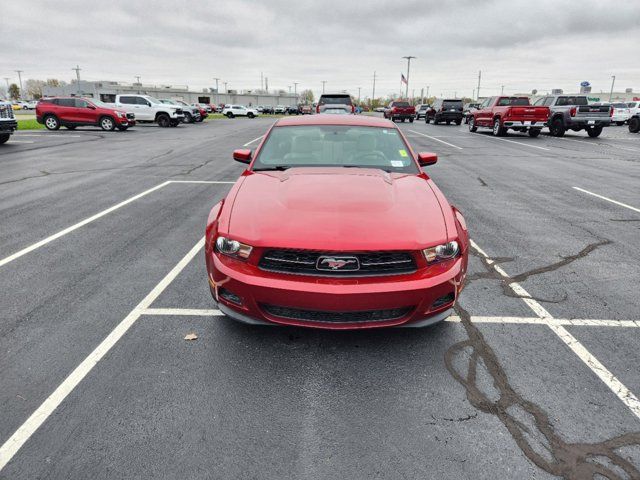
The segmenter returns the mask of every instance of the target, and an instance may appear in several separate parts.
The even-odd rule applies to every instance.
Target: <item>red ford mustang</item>
[[[249,150],[235,150],[234,159],[249,165],[226,197],[212,209],[207,223],[205,250],[209,282],[213,296],[224,313],[236,320],[253,324],[280,324],[332,329],[351,329],[397,326],[427,326],[443,320],[448,316],[463,286],[468,263],[468,235],[463,217],[447,200],[421,167],[436,163],[437,157],[431,153],[415,154],[398,128],[388,120],[364,116],[316,115],[312,116],[281,119],[269,130],[255,153]]]

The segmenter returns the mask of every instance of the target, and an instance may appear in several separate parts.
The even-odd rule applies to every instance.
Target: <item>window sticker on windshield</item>
[[[391,160],[391,163],[392,167],[403,167],[404,165],[405,164],[401,161],[395,160]]]
[[[400,156],[403,157],[408,157],[408,155],[406,151],[407,150],[401,149],[399,151]]]

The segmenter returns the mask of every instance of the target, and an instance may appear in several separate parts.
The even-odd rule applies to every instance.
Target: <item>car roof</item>
[[[389,120],[377,117],[363,115],[327,114],[319,114],[315,115],[295,118],[288,117],[279,119],[274,126],[291,126],[314,125],[345,125],[375,127],[397,128],[395,124]]]

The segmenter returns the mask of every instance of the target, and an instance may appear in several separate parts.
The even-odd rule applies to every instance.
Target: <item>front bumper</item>
[[[546,120],[542,121],[519,121],[507,120],[503,122],[503,126],[507,128],[542,128],[548,125],[547,124]]]
[[[16,131],[18,127],[17,120],[0,120],[0,131],[3,132],[11,132]]]
[[[253,265],[218,254],[209,252],[207,256],[208,275],[212,294],[225,314],[245,323],[310,327],[328,329],[356,329],[401,326],[425,326],[444,320],[449,314],[462,288],[467,267],[467,257],[462,256],[448,262],[419,270],[412,274],[381,277],[355,278],[315,277],[266,272]],[[393,310],[402,310],[403,314],[388,318],[355,321],[322,319],[320,314],[333,313],[342,318],[350,318],[351,313],[358,315],[364,312],[388,312]],[[273,306],[281,310],[294,310],[314,313],[314,320],[291,316],[277,316],[267,311]],[[230,293],[236,296],[236,302],[228,300]]]

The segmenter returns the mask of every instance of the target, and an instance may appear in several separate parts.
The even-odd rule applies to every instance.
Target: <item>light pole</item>
[[[11,78],[7,77],[4,77],[5,81],[6,81],[7,91],[7,97],[8,99],[9,91],[9,79]]]
[[[212,78],[215,80],[216,84],[215,99],[215,103],[217,107],[218,104],[218,92],[219,94],[218,87],[218,83],[220,79],[218,78]]]
[[[358,87],[358,105],[360,105],[361,89],[361,87]]]
[[[296,98],[296,103],[298,102],[297,89],[298,82],[293,82],[294,84],[294,95]]]
[[[429,93],[430,85],[427,85],[427,92],[426,96],[428,100],[429,97]]]
[[[407,72],[406,81],[405,96],[408,100],[409,75],[410,77],[410,65],[411,59],[418,58],[414,56],[403,56],[402,58],[408,59],[407,60]]]
[[[480,97],[480,91],[481,75],[481,71],[479,71],[478,73],[478,77],[477,94],[477,98],[479,101]]]
[[[504,95],[504,85],[501,85],[501,95]]]
[[[225,87],[225,94],[228,94],[228,90],[227,85],[228,87],[228,82],[223,82],[223,83]]]
[[[23,71],[21,70],[15,70],[16,73],[18,73],[19,80],[20,92],[19,98],[22,99],[23,97],[23,90],[21,78],[21,73],[23,73]]]
[[[612,80],[611,88],[610,92],[609,101],[610,103],[612,100],[612,96],[614,88],[615,80],[615,75],[613,75],[611,76]]]
[[[81,70],[78,65],[74,68],[71,69],[76,71],[77,83],[77,95],[79,96],[81,95],[80,84],[80,70]]]
[[[373,82],[372,99],[372,105],[374,100],[375,102],[375,89],[376,77],[376,73],[374,70],[373,78]]]
[[[322,94],[326,93],[325,92],[325,84],[328,82],[324,80],[322,82],[321,80],[322,86]]]
[[[137,79],[138,92],[136,93],[140,94],[140,84],[141,86],[140,80],[140,76],[138,75],[134,77]]]

